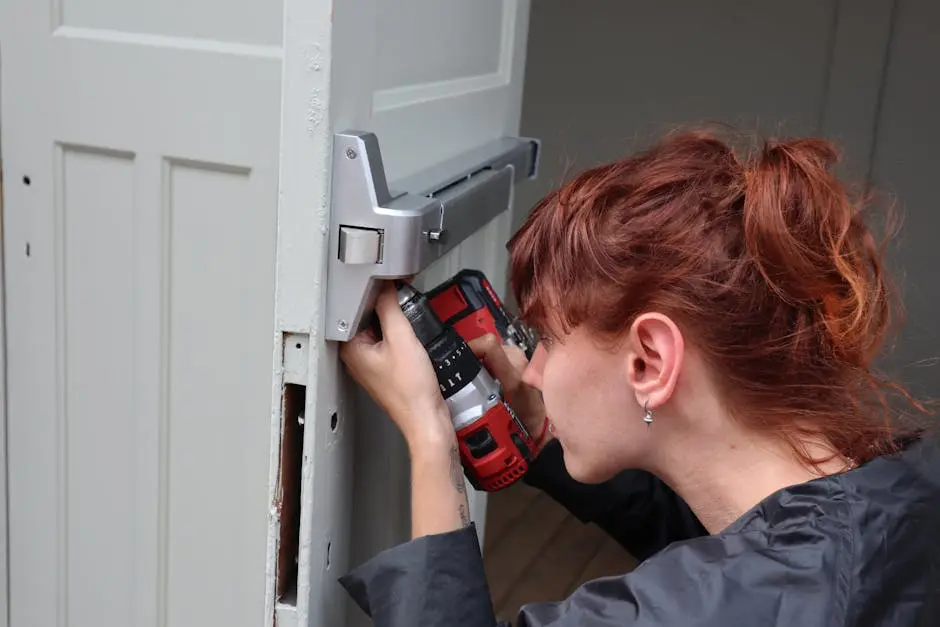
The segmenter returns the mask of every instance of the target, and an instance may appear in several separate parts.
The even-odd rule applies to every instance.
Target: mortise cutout
[[[304,430],[303,417],[306,387],[288,383],[283,390],[283,432],[281,441],[279,486],[277,504],[280,514],[280,534],[277,561],[277,573],[276,596],[278,601],[291,604],[296,602],[297,586],[299,537],[300,531],[301,486]]]

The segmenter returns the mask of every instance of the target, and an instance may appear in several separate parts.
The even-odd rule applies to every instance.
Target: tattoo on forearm
[[[451,448],[451,464],[450,469],[452,482],[456,490],[461,497],[459,505],[459,511],[461,522],[464,527],[469,526],[470,522],[466,497],[466,489],[464,481],[463,469],[461,464],[459,450],[456,444]]]
[[[451,449],[451,462],[450,466],[451,474],[451,478],[455,488],[460,493],[465,493],[465,488],[462,465],[461,464],[458,446],[455,444]]]

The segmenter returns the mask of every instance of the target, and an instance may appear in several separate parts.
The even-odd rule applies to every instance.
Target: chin
[[[585,484],[599,484],[609,480],[617,475],[618,470],[607,465],[602,465],[597,463],[588,457],[580,457],[576,455],[572,455],[562,444],[563,458],[567,472],[576,481]]]

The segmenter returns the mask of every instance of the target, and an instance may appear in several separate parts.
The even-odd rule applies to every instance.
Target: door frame
[[[344,625],[347,603],[336,580],[349,566],[351,495],[345,480],[351,475],[354,450],[353,421],[347,419],[342,380],[336,344],[322,340],[327,264],[330,167],[333,128],[367,123],[369,100],[357,91],[357,84],[370,86],[371,62],[357,69],[360,82],[333,72],[334,60],[367,59],[375,44],[364,34],[374,30],[375,9],[363,10],[358,20],[352,13],[377,0],[334,4],[329,0],[284,0],[282,93],[276,271],[269,484],[270,504],[264,626],[293,627],[300,625]],[[303,427],[300,446],[301,468],[299,486],[281,462],[285,419],[285,389],[290,380],[303,389]],[[291,569],[297,588],[284,603],[278,599],[277,572]],[[291,508],[296,512],[294,521],[282,520],[282,514]],[[295,557],[279,549],[297,542]]]
[[[0,568],[0,627],[9,627],[9,538],[7,526],[8,495],[7,484],[7,386],[6,297],[5,247],[3,235],[3,227],[5,223],[4,186],[5,171],[3,167],[2,150],[0,150],[0,560],[3,564]]]

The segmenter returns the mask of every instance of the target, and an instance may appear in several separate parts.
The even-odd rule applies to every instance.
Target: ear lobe
[[[636,392],[638,404],[655,409],[668,401],[674,391],[684,356],[684,342],[681,332],[672,320],[666,316],[656,313],[648,313],[638,317],[631,327],[630,337],[633,348],[628,357],[628,380]]]

